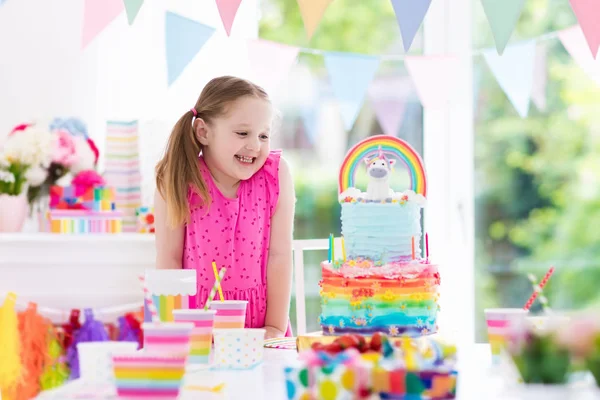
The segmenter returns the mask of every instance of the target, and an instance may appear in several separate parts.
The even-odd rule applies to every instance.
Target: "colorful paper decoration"
[[[128,20],[129,25],[132,25],[138,14],[144,2],[144,0],[123,0]]]
[[[431,0],[391,0],[402,36],[404,50],[408,52],[411,46],[415,36],[431,4]]]
[[[338,102],[339,108],[343,121],[346,130],[351,130],[362,106],[367,89],[379,67],[380,60],[378,57],[347,53],[326,52],[324,55],[324,60],[332,85],[334,94]]]
[[[171,85],[181,74],[186,67],[212,36],[216,32],[214,28],[182,16],[178,14],[167,11],[165,25],[166,29],[165,33],[168,79],[168,84]]]
[[[315,32],[326,10],[333,0],[297,0],[300,10],[304,24],[305,29],[308,39],[310,40]]]
[[[582,31],[578,25],[559,31],[558,36],[561,42],[570,55],[586,74],[598,84],[600,84],[600,60],[595,60],[590,53]]]
[[[123,232],[137,232],[137,220],[136,211],[141,205],[141,189],[142,179],[140,170],[138,121],[107,121],[105,164],[105,170],[104,177],[108,185],[115,188],[116,194],[116,209],[123,213]]]
[[[498,54],[502,55],[521,14],[525,0],[505,0],[501,1],[495,0],[481,0],[483,8],[489,23],[495,41]]]
[[[299,51],[299,48],[265,40],[249,40],[247,43],[249,62],[252,70],[252,81],[261,86],[269,93],[275,92],[280,86],[280,85],[287,77],[291,68],[296,62]],[[277,64],[277,68],[272,67]]]
[[[457,89],[456,76],[459,67],[458,58],[453,56],[408,56],[403,60],[415,86],[416,91],[423,107],[431,109],[447,107]]]
[[[588,44],[593,57],[596,59],[600,45],[600,2],[596,0],[570,0],[571,7],[578,20],[579,24]]]
[[[384,134],[397,136],[402,121],[404,117],[407,97],[409,93],[407,87],[409,83],[407,78],[403,77],[382,77],[373,81],[368,90],[368,95],[372,106]]]
[[[123,0],[84,0],[83,32],[82,33],[82,48],[84,48],[100,33],[124,10],[124,5]]]
[[[5,298],[2,307],[0,307],[0,352],[2,355],[2,362],[0,362],[0,398],[12,399],[16,392],[19,382],[22,377],[22,364],[20,356],[21,345],[18,328],[18,317],[15,309],[16,303],[16,293],[9,292]]]
[[[509,46],[501,57],[494,49],[483,52],[483,56],[499,84],[521,117],[525,118],[528,114],[533,87],[534,74],[536,50],[536,41],[532,40]]]
[[[146,270],[145,283],[153,298],[153,303],[157,309],[159,319],[163,322],[173,322],[172,310],[176,309],[183,309],[194,308],[197,290],[196,281],[197,279],[195,270],[172,270],[156,269],[156,270]],[[151,314],[146,304],[144,304],[144,322],[151,322]],[[193,301],[194,305],[190,306]]]
[[[220,16],[226,32],[228,37],[230,35],[232,26],[237,12],[242,0],[216,0],[216,2]]]

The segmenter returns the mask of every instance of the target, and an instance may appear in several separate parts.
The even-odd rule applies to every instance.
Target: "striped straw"
[[[146,305],[151,314],[152,322],[156,323],[160,322],[157,309],[154,303],[150,292],[148,289],[144,276],[140,274],[139,278],[143,291]]]
[[[535,300],[539,297],[540,302],[544,310],[547,311],[549,310],[548,303],[547,299],[543,293],[543,289],[546,284],[554,272],[556,268],[552,266],[543,278],[539,285],[535,284],[536,278],[531,274],[529,274],[528,277],[533,286],[533,293],[526,303],[524,307],[525,310],[529,310]]]
[[[219,271],[218,279],[215,280],[215,283],[211,289],[211,290],[205,304],[204,309],[205,311],[209,309],[210,304],[220,286],[220,282],[223,278],[225,274],[226,270],[226,268],[221,268]]]

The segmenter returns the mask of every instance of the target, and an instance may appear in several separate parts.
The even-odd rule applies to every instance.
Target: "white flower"
[[[9,168],[10,164],[3,153],[0,153],[0,168],[7,169]]]
[[[15,182],[15,178],[14,174],[8,171],[6,171],[0,170],[0,181],[8,183],[13,183]]]
[[[36,187],[41,185],[45,180],[47,178],[48,174],[46,169],[39,166],[35,166],[28,169],[25,175],[27,180],[32,187]]]
[[[70,170],[73,175],[77,175],[81,171],[94,169],[95,165],[95,155],[87,141],[82,137],[77,136],[73,138],[75,144],[76,154],[78,159],[72,166],[71,164]]]
[[[49,166],[52,158],[52,137],[51,133],[36,126],[32,126],[22,131],[16,132],[8,138],[4,144],[3,152],[6,159],[10,162],[33,166],[40,166],[45,167]]]

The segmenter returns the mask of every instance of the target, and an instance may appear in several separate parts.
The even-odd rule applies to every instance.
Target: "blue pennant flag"
[[[432,0],[391,0],[396,16],[397,21],[401,32],[404,50],[407,52],[410,48],[417,32],[430,6]]]
[[[499,84],[521,117],[525,118],[528,114],[533,89],[534,73],[536,53],[536,40],[532,40],[508,46],[501,57],[495,49],[489,49],[483,52],[484,58]]]
[[[170,85],[175,81],[204,45],[212,36],[215,32],[215,28],[208,26],[174,13],[166,11],[166,49],[168,76],[168,84]]]
[[[334,94],[337,100],[344,124],[346,130],[351,130],[362,106],[366,92],[378,69],[380,61],[378,57],[347,53],[326,52],[324,56],[325,65],[327,69],[332,85]]]

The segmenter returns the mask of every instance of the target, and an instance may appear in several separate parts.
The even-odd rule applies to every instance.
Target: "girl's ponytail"
[[[197,192],[203,203],[208,205],[210,201],[207,185],[200,172],[198,162],[201,146],[195,134],[192,124],[195,115],[192,109],[184,114],[176,123],[169,138],[165,153],[162,159],[156,166],[156,187],[167,204],[167,221],[169,226],[173,228],[189,221],[190,212],[188,198],[188,191],[190,187]]]

